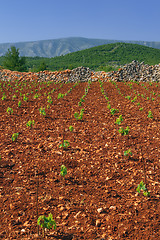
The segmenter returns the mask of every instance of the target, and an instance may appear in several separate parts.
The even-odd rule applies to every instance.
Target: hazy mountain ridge
[[[37,56],[42,57],[47,57],[49,58],[57,56],[66,55],[66,54],[78,51],[105,44],[120,42],[132,43],[147,46],[154,48],[160,49],[160,42],[155,42],[135,41],[127,41],[111,40],[97,39],[93,39],[78,37],[71,37],[67,38],[63,38],[50,40],[44,40],[28,42],[10,43],[6,43],[0,44],[0,57],[1,55],[2,57],[13,44],[16,48],[19,48],[20,56],[33,57]]]

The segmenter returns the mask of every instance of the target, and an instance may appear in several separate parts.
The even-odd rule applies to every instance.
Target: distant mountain
[[[51,58],[52,57],[66,55],[66,54],[86,49],[101,45],[120,42],[130,43],[142,45],[154,48],[160,49],[160,42],[156,42],[136,41],[127,41],[111,40],[97,39],[93,39],[78,37],[71,37],[67,38],[63,38],[50,40],[45,40],[29,42],[9,43],[0,44],[0,56],[6,55],[5,54],[10,47],[14,45],[17,49],[18,47],[21,56],[32,57],[37,57],[35,56]]]

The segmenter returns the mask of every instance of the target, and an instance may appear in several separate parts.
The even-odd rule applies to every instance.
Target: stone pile
[[[154,82],[156,81],[160,81],[160,64],[158,65],[151,66],[146,64],[143,63],[145,62],[140,63],[137,61],[133,61],[129,64],[127,64],[118,70],[119,71],[107,73],[107,78],[104,80],[110,79],[116,81],[132,81],[130,80],[137,81],[142,81],[146,82],[150,81]]]
[[[69,81],[73,82],[80,81],[86,81],[91,80],[91,76],[92,72],[89,68],[85,67],[79,67],[74,69],[73,69],[70,74],[69,79]]]
[[[72,70],[56,71],[54,72],[46,71],[35,73],[30,72],[24,73],[13,71],[8,70],[0,69],[0,80],[5,80],[3,81],[9,80],[13,81],[17,79],[22,80],[27,80],[34,81],[32,80],[41,81],[69,82],[86,81],[90,80],[92,81],[96,81],[100,79],[104,81],[110,81],[108,80],[117,81],[132,81],[130,80],[137,81],[160,81],[160,64],[152,66],[137,62],[138,61],[133,61],[129,64],[127,64],[121,68],[117,71],[109,72],[107,73],[103,71],[97,72],[92,71],[88,68],[84,67],[79,67]]]

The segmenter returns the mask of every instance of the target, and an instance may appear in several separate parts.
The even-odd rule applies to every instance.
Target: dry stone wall
[[[67,82],[69,81],[73,82],[82,81],[96,81],[99,79],[106,81],[112,80],[115,81],[132,81],[130,80],[137,81],[160,81],[160,64],[152,66],[137,62],[138,61],[134,61],[129,64],[127,64],[121,68],[117,71],[109,72],[108,73],[101,71],[99,72],[95,72],[85,67],[79,67],[72,70],[58,71],[53,72],[47,71],[36,73],[28,72],[30,73],[22,73],[14,71],[7,70],[1,69],[0,72],[0,79],[5,81],[9,80],[13,81],[17,79],[22,80],[28,80],[33,81],[31,80],[44,81],[57,81],[55,82],[63,81]]]
[[[158,65],[151,66],[143,63],[144,62],[140,63],[136,61],[133,61],[129,64],[127,64],[116,72],[112,72],[107,74],[109,78],[113,79],[111,80],[122,81],[132,81],[130,80],[137,81],[143,81],[148,82],[146,81],[151,81],[155,82],[156,81],[160,81],[160,64]]]

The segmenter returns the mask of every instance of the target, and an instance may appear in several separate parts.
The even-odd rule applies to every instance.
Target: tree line
[[[117,70],[118,68],[135,60],[142,62],[142,60],[145,64],[154,65],[160,63],[160,50],[136,44],[124,43],[115,43],[103,45],[80,51],[71,53],[61,56],[51,58],[37,57],[19,57],[19,49],[17,49],[13,46],[7,52],[4,57],[0,57],[0,65],[7,69],[19,71],[28,71],[37,72],[46,70],[55,71],[63,70],[68,69],[72,69],[81,66],[88,67],[93,70],[98,71],[107,71],[105,72]]]

